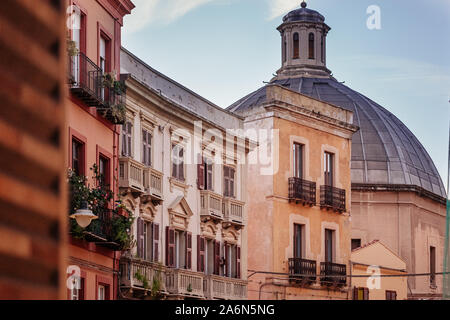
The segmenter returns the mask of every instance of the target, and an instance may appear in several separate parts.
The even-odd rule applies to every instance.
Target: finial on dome
[[[301,4],[301,6],[302,8],[306,8],[307,7],[307,3],[303,0]]]

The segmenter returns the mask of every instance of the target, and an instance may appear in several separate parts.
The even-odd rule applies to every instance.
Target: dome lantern
[[[325,23],[325,18],[319,12],[307,8],[307,4],[304,0],[301,4],[301,8],[293,10],[283,17],[283,22],[278,28],[282,38],[282,66],[278,73],[278,78],[290,77],[297,75],[308,75],[325,77],[329,77],[331,71],[326,68],[326,36],[330,29]]]

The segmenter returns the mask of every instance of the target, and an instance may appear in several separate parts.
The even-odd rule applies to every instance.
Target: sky
[[[450,111],[450,0],[308,0],[308,8],[316,10],[325,16],[327,24],[332,28],[327,38],[327,65],[336,79],[380,104],[403,121],[422,143],[432,158],[446,186],[447,181]],[[122,39],[122,45],[154,68],[221,107],[225,108],[244,96],[264,85],[263,81],[269,81],[281,65],[281,45],[280,34],[276,29],[281,23],[283,15],[300,5],[301,0],[132,0],[136,7],[131,14],[125,18]],[[370,15],[366,11],[371,4],[380,7],[381,29],[369,30],[366,23]]]

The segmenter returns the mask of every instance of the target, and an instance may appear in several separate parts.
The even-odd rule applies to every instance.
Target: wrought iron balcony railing
[[[298,282],[302,283],[306,282],[307,283],[314,282],[316,279],[316,274],[317,270],[316,267],[316,261],[298,258],[290,258],[288,262],[289,264],[289,272],[290,276],[289,278],[290,282]]]
[[[68,79],[71,92],[90,107],[96,107],[106,119],[116,124],[123,124],[124,120],[124,112],[125,92],[124,88],[118,88],[116,87],[110,88],[104,85],[104,71],[84,54],[80,52],[75,55],[69,55],[68,60]]]
[[[320,187],[320,206],[323,208],[328,208],[332,209],[336,211],[342,212],[346,211],[346,193],[344,189],[341,189],[330,186],[325,185]]]
[[[90,225],[86,229],[84,232],[87,241],[95,242],[101,245],[113,248],[117,248],[121,245],[115,241],[116,234],[116,230],[114,228],[114,223],[116,219],[125,219],[124,217],[117,214],[113,211],[109,209],[105,209],[104,211],[97,213],[98,218],[92,221]]]
[[[329,262],[321,262],[320,267],[321,283],[325,285],[330,285],[343,286],[347,283],[346,272],[346,265]]]
[[[298,178],[294,177],[289,178],[289,200],[297,202],[303,202],[304,204],[315,205],[316,201],[316,183]]]

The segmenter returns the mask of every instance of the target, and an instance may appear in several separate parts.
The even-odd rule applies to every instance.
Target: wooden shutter
[[[169,267],[175,267],[175,230],[169,227],[166,227],[166,265]]]
[[[228,267],[229,260],[228,256],[229,254],[229,245],[226,241],[224,244],[224,252],[223,254],[225,267],[224,270],[225,276],[229,276],[229,265]]]
[[[205,189],[205,167],[203,159],[200,153],[199,155],[198,153],[197,175],[197,179],[198,189],[203,190]]]
[[[200,272],[204,272],[205,270],[205,238],[204,238],[199,235],[197,237],[197,246],[198,250],[197,255],[197,271]]]
[[[229,196],[229,167],[225,166],[223,167],[224,185],[224,196]]]
[[[364,288],[364,296],[363,300],[369,300],[369,290],[368,288]]]
[[[186,239],[186,249],[185,260],[186,258],[185,268],[190,270],[191,268],[192,270],[192,233],[188,232],[185,233]]]
[[[220,242],[214,240],[214,274],[216,275],[220,275]]]
[[[159,224],[155,223],[153,225],[153,260],[154,262],[158,262],[159,260]]]
[[[358,300],[358,295],[359,291],[358,287],[354,287],[353,290],[353,300]]]
[[[241,277],[241,250],[240,246],[236,246],[236,278],[240,279]]]
[[[144,253],[144,242],[143,225],[143,221],[141,218],[137,218],[137,254],[139,258],[143,258],[144,256],[143,251]]]

